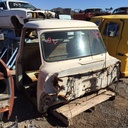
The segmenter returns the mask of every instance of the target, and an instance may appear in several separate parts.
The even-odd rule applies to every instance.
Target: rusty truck
[[[19,91],[25,93],[33,102],[37,106],[39,113],[45,114],[49,112],[60,119],[69,126],[70,121],[73,117],[94,106],[107,100],[116,94],[108,88],[115,83],[119,81],[119,73],[120,61],[117,59],[109,55],[104,44],[98,28],[94,23],[88,21],[70,20],[48,19],[43,20],[39,20],[27,22],[22,28],[21,35],[18,47],[18,52],[16,58],[15,70],[16,72],[16,86]]]

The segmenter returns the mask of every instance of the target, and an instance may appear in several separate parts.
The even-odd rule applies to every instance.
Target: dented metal
[[[50,79],[48,79],[49,82],[46,81],[46,84],[43,91],[46,91],[41,95],[40,100],[40,107],[39,111],[42,112],[46,112],[47,109],[51,106],[55,105],[59,103],[65,103],[78,98],[88,93],[97,91],[98,90],[105,88],[109,86],[115,82],[118,81],[119,77],[119,65],[121,64],[114,59],[110,61],[114,61],[111,63],[111,62],[106,65],[108,66],[103,68],[103,63],[101,66],[102,68],[97,70],[93,70],[91,71],[85,70],[88,65],[73,69],[66,70],[61,72],[61,71],[57,74],[50,77]],[[51,88],[49,88],[47,94],[45,92],[48,90],[45,90],[46,86],[50,86],[47,84],[50,84]],[[67,72],[69,72],[70,75],[69,76]],[[96,66],[98,64],[95,64],[95,68]],[[77,75],[76,73],[77,70]],[[82,71],[81,69],[82,67]],[[41,84],[40,86],[42,86]],[[84,72],[83,71],[84,69]]]
[[[16,81],[18,89],[24,88],[32,92],[31,97],[35,95],[38,110],[42,113],[46,113],[48,109],[52,106],[57,105],[61,103],[67,103],[78,98],[83,96],[88,93],[93,92],[92,93],[109,86],[118,80],[119,76],[119,72],[120,62],[119,60],[109,55],[105,47],[97,26],[92,22],[69,20],[44,20],[38,21],[30,22],[25,25],[23,29],[22,36],[16,62]],[[34,41],[32,40],[26,43],[26,33],[31,30],[35,35],[35,30],[37,35],[35,36]]]

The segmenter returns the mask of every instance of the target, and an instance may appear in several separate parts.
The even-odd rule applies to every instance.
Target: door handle
[[[121,56],[125,56],[125,54],[121,53],[117,53],[117,55]]]

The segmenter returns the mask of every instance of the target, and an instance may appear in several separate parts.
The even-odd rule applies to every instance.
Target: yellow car
[[[121,67],[120,69],[122,78],[123,77],[128,77],[128,15],[105,15],[103,16],[96,16],[91,19],[92,22],[96,23],[99,27],[101,34],[106,46],[107,50],[109,53],[111,55],[117,58],[121,61]]]

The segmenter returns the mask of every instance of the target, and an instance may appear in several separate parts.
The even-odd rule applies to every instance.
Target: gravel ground
[[[115,92],[116,90],[117,95],[115,99],[116,100],[110,100],[102,103],[96,106],[95,105],[95,109],[91,111],[86,111],[77,116],[72,119],[72,123],[68,128],[114,128],[128,128],[128,78],[123,78],[116,87]],[[15,90],[15,102],[11,118],[8,120],[4,120],[4,121],[0,123],[0,128],[11,128],[10,125],[12,128],[16,128],[17,127],[13,127],[15,124],[15,126],[18,125],[18,128],[61,128],[66,127],[61,122],[51,115],[44,117],[39,113],[38,112],[35,106],[22,94],[17,92],[16,88]]]

